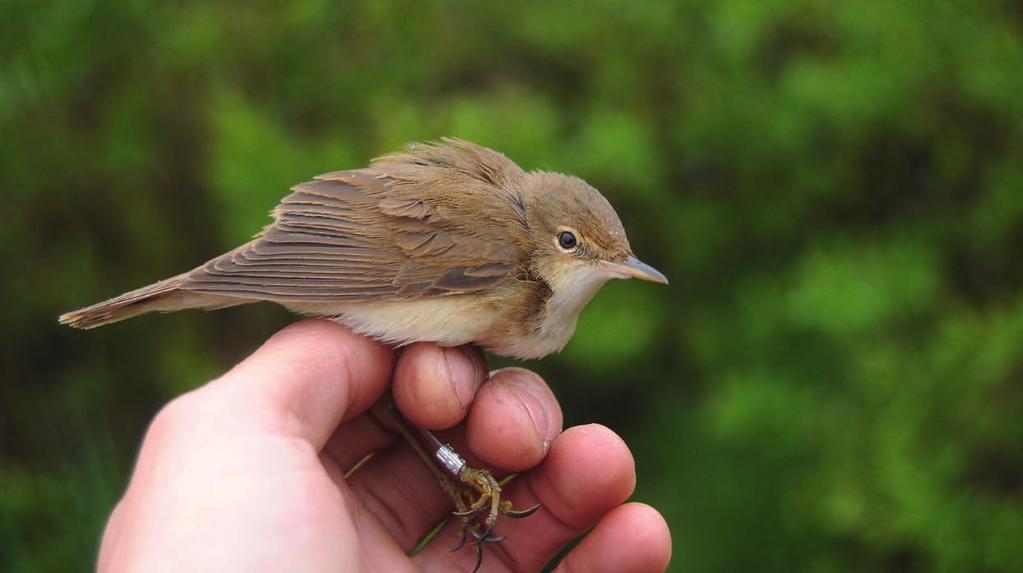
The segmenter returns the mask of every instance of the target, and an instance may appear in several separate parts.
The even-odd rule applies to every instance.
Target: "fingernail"
[[[475,362],[469,352],[460,347],[444,349],[445,357],[448,369],[449,379],[453,387],[454,393],[460,407],[464,411],[472,401],[479,378]]]

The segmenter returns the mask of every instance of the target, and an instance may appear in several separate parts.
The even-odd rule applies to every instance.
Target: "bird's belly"
[[[559,325],[559,327],[553,330],[542,329],[525,335],[509,337],[505,336],[496,339],[480,341],[482,345],[496,354],[521,359],[538,359],[560,351],[568,342],[574,332],[575,320],[571,324]]]
[[[306,306],[298,311],[330,317],[355,331],[387,343],[400,345],[422,341],[436,342],[445,346],[456,346],[475,342],[485,338],[498,320],[495,308],[476,297],[456,295],[409,301],[344,303],[326,305]]]

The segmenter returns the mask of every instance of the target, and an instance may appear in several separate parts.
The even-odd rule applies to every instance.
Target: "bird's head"
[[[608,280],[616,278],[634,278],[664,284],[668,283],[667,278],[660,272],[636,258],[631,249],[625,231],[615,210],[597,190],[579,178],[549,172],[532,172],[527,175],[523,185],[527,223],[533,244],[532,269],[549,284],[556,294],[567,294],[573,298],[580,297],[582,305]]]

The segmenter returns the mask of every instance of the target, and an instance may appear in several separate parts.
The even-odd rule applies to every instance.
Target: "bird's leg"
[[[482,543],[498,543],[505,537],[489,535],[500,513],[515,518],[525,518],[539,510],[539,504],[521,511],[514,510],[511,501],[501,499],[501,485],[488,470],[471,468],[451,446],[443,443],[428,430],[413,426],[401,415],[393,401],[389,400],[388,411],[397,428],[414,449],[424,460],[435,476],[442,488],[453,500],[455,508],[454,515],[460,518],[460,541],[454,550],[460,549],[472,537],[471,543],[479,546],[477,554],[481,555]]]

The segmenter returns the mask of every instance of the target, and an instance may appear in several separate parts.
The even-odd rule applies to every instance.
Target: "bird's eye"
[[[576,235],[569,231],[561,231],[557,237],[559,246],[566,251],[574,249],[578,243]]]

